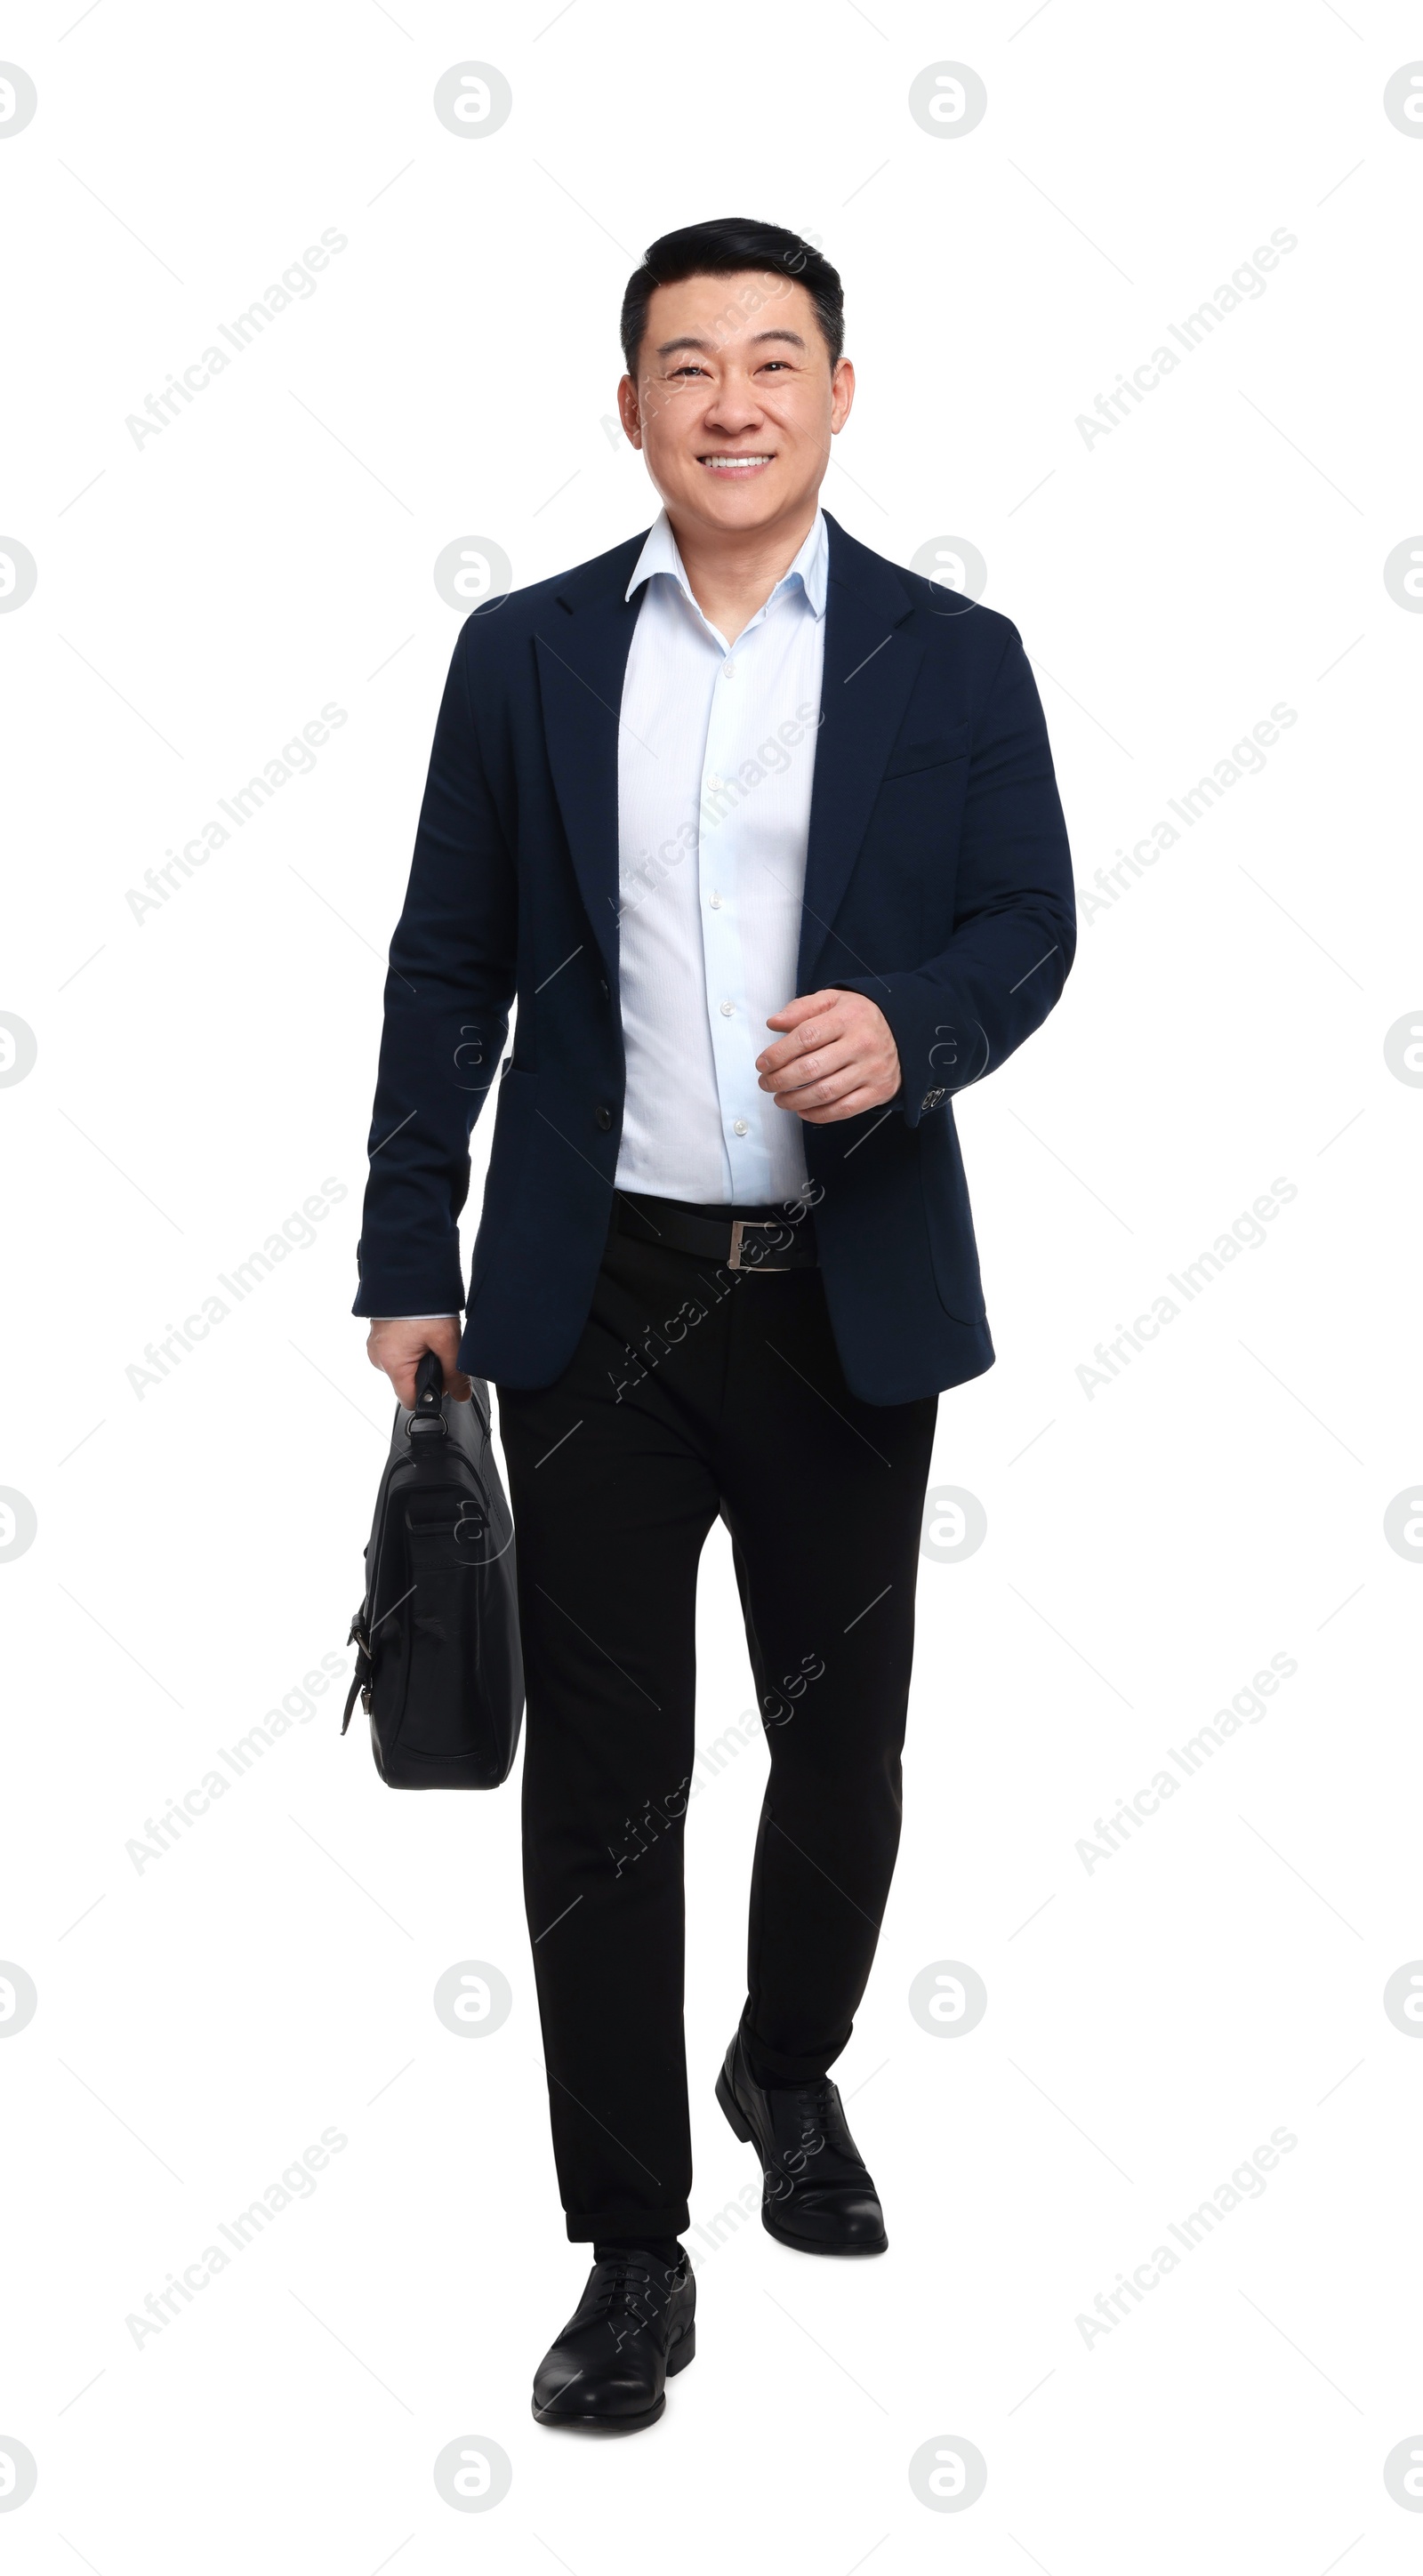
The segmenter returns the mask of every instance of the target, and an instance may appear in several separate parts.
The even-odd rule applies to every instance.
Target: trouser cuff
[[[575,2243],[590,2243],[604,2238],[633,2243],[646,2238],[680,2237],[690,2225],[689,2205],[685,2201],[653,2209],[612,2209],[588,2213],[577,2211],[565,2212],[568,2239]]]
[[[747,2015],[743,2014],[742,2024],[743,2044],[752,2073],[759,2081],[768,2074],[795,2082],[812,2082],[825,2075],[848,2041],[850,2033],[830,2048],[811,2055],[793,2055],[767,2048],[755,2036]]]

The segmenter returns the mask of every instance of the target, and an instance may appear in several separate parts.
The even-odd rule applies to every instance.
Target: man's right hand
[[[400,1402],[409,1409],[414,1408],[416,1371],[420,1360],[428,1350],[437,1353],[443,1366],[445,1391],[461,1402],[470,1399],[470,1378],[456,1369],[461,1331],[458,1317],[423,1320],[377,1320],[372,1323],[366,1346],[370,1364],[387,1375]]]

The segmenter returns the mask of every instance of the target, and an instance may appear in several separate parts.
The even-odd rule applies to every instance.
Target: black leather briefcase
[[[488,1385],[475,1378],[467,1403],[444,1394],[439,1356],[427,1352],[418,1365],[414,1411],[399,1405],[366,1553],[366,1594],[349,1630],[358,1656],[341,1730],[345,1734],[358,1693],[369,1718],[375,1764],[385,1784],[398,1788],[493,1788],[509,1775],[517,1750],[524,1700],[512,1517],[492,1452]]]

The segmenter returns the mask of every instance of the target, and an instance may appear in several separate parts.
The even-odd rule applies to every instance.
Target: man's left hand
[[[761,1088],[773,1094],[778,1107],[794,1111],[809,1123],[824,1124],[850,1118],[896,1097],[902,1080],[896,1044],[888,1023],[878,1006],[856,991],[830,988],[796,999],[768,1020],[769,1029],[788,1032],[756,1059]]]

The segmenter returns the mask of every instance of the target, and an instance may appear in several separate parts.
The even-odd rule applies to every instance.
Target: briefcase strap
[[[347,1642],[356,1644],[357,1656],[343,1717],[341,1732],[343,1736],[347,1732],[356,1699],[360,1696],[367,1714],[371,1712],[371,1686],[373,1667],[362,1617],[363,1606],[353,1616]]]

